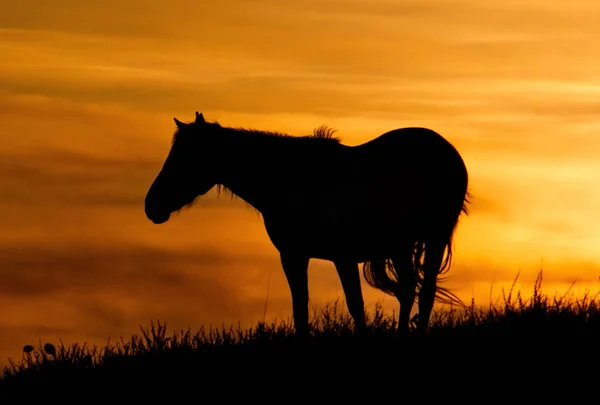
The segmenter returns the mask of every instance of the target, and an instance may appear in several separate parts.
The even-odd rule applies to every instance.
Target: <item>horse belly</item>
[[[338,228],[320,229],[316,228],[310,232],[306,232],[303,242],[299,244],[309,257],[333,261],[340,260],[349,260],[357,262],[362,262],[379,257],[389,257],[391,253],[396,247],[400,246],[401,240],[394,235],[390,235],[386,237],[379,235],[367,234],[358,229],[346,229]]]
[[[362,192],[355,190],[348,190],[344,193],[332,193],[326,201],[320,214],[316,215],[304,222],[301,233],[305,235],[304,239],[308,250],[316,257],[328,260],[345,259],[361,262],[373,257],[387,254],[394,246],[398,246],[400,240],[411,227],[410,217],[399,213],[398,208],[384,198],[379,197],[374,193]]]

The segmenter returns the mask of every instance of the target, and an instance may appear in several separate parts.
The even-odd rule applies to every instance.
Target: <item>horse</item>
[[[209,122],[197,111],[195,121],[186,123],[174,118],[176,128],[170,150],[162,168],[150,187],[145,199],[145,215],[155,224],[165,223],[175,213],[188,206],[215,187],[241,199],[261,214],[269,239],[277,250],[291,293],[295,336],[309,336],[309,298],[307,270],[310,258],[333,262],[342,285],[347,307],[357,333],[366,328],[359,264],[363,262],[363,275],[369,285],[397,298],[399,305],[398,332],[410,332],[412,306],[418,297],[416,331],[427,334],[435,300],[461,303],[456,295],[438,285],[438,276],[450,269],[453,247],[453,236],[461,214],[468,215],[468,173],[464,162],[457,150],[442,136],[430,129],[417,127],[395,129],[365,143],[354,146],[344,145],[333,129],[323,126],[306,136],[293,136],[281,133],[222,126],[217,122]]]

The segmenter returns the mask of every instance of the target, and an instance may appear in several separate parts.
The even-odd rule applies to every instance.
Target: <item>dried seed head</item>
[[[55,346],[49,343],[46,343],[44,346],[44,351],[48,354],[54,356],[52,357],[56,357],[56,350]]]

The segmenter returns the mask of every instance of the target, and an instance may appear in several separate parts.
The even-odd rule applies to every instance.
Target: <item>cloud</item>
[[[127,326],[125,319],[142,316],[150,319],[159,316],[196,319],[201,318],[208,322],[222,319],[234,322],[240,319],[256,319],[264,308],[264,298],[255,300],[248,290],[266,287],[253,281],[253,272],[243,271],[254,266],[267,269],[279,266],[276,258],[254,254],[241,254],[233,255],[213,249],[198,248],[193,251],[179,251],[141,245],[105,246],[87,243],[74,243],[70,246],[57,247],[11,246],[0,249],[0,259],[3,265],[0,271],[0,295],[3,300],[20,300],[24,302],[42,302],[51,301],[67,305],[83,317],[97,321],[105,330],[113,325]]]
[[[19,202],[33,203],[41,198],[47,201],[81,205],[92,204],[142,205],[144,192],[143,181],[151,178],[151,174],[157,163],[151,160],[123,159],[97,156],[63,150],[46,150],[42,152],[16,155],[1,155],[0,160],[0,170],[7,175],[0,182],[0,191],[5,197],[4,203]]]
[[[214,251],[201,251],[190,253],[181,253],[140,246],[130,246],[107,248],[93,245],[85,246],[76,246],[60,249],[46,249],[21,246],[5,248],[0,251],[3,264],[0,274],[4,282],[0,290],[3,295],[34,296],[57,293],[65,290],[90,288],[101,289],[129,288],[132,284],[154,288],[168,288],[175,286],[185,289],[193,280],[185,273],[180,272],[182,266],[212,269],[210,275],[214,276],[215,268],[230,264],[235,260],[254,260],[250,258],[233,259]],[[214,291],[216,295],[227,295],[217,284],[204,279],[200,279],[210,291]]]
[[[588,12],[571,7],[534,4],[526,9],[511,3],[498,6],[459,2],[343,2],[338,1],[285,3],[270,1],[246,2],[235,0],[212,6],[183,1],[175,7],[159,2],[109,2],[101,7],[65,1],[59,4],[42,2],[31,8],[28,2],[12,4],[11,12],[0,18],[6,28],[0,38],[8,62],[3,65],[1,88],[10,93],[39,94],[80,103],[104,103],[157,112],[190,110],[193,103],[203,110],[264,114],[307,113],[329,116],[355,116],[359,114],[421,120],[434,117],[465,122],[481,116],[491,126],[513,130],[512,123],[537,117],[552,118],[556,110],[572,112],[573,119],[592,116],[595,103],[570,98],[550,104],[547,94],[557,94],[557,86],[550,86],[531,98],[532,82],[584,80],[595,74],[592,63],[581,63],[580,58],[594,57],[593,41],[581,42],[581,30],[592,23]],[[195,17],[194,24],[183,24],[181,10]],[[579,58],[577,63],[554,63],[558,51],[563,61]],[[510,21],[511,36],[507,36],[506,21]],[[26,12],[27,20],[14,17]]]

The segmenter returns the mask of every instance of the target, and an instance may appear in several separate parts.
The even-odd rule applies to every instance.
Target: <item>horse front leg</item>
[[[308,270],[309,258],[281,252],[280,257],[281,261],[291,292],[294,324],[297,337],[306,338],[309,334],[309,327],[308,304],[309,299],[308,282]]]
[[[334,264],[338,273],[346,299],[348,310],[354,321],[357,334],[362,334],[366,328],[364,302],[361,285],[359,268],[357,262],[348,261],[335,261]]]

